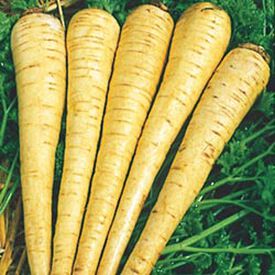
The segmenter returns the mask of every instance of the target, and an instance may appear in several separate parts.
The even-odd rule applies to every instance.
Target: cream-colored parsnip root
[[[21,17],[15,25],[12,31],[11,42],[12,52],[16,75],[16,80],[19,110],[19,121],[21,178],[23,201],[25,234],[29,264],[32,275],[48,275],[50,270],[52,229],[52,193],[55,157],[56,148],[58,141],[65,97],[66,75],[66,56],[64,30],[59,20],[50,15],[39,13],[33,13]]]
[[[110,84],[108,99],[104,120],[102,138],[95,170],[95,174],[92,181],[91,194],[85,218],[74,269],[74,274],[94,274],[96,270],[100,256],[116,207],[135,148],[159,81],[164,64],[173,28],[173,20],[167,12],[153,5],[142,5],[133,11],[127,18],[123,27],[115,61],[113,74]]]
[[[191,112],[203,89],[224,54],[230,39],[231,29],[229,16],[220,8],[210,3],[200,3],[192,6],[183,13],[176,26],[169,55],[168,63],[161,86],[142,133],[125,187],[108,238],[107,242],[99,268],[99,274],[115,274],[122,256],[151,187],[154,179],[162,164],[171,145],[187,117]]]
[[[135,274],[145,275],[150,273],[161,252],[182,218],[199,192],[207,178],[215,161],[223,150],[224,146],[232,136],[234,132],[253,104],[259,94],[267,84],[270,73],[269,66],[265,59],[266,55],[258,46],[251,44],[246,44],[241,47],[234,49],[226,56],[214,74],[207,87],[192,117],[183,140],[158,199],[150,215],[144,230],[129,259],[122,273],[126,275]]]
[[[68,65],[68,89],[67,104],[66,145],[63,172],[59,196],[57,221],[55,230],[53,260],[52,270],[51,274],[70,275],[71,273],[83,216],[88,193],[89,185],[94,165],[101,125],[107,90],[113,62],[118,40],[120,27],[114,17],[105,11],[97,9],[86,9],[77,13],[70,22],[67,35]]]

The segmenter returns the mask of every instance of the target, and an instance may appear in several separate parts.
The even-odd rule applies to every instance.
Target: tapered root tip
[[[251,50],[256,52],[261,55],[264,60],[269,64],[270,62],[270,57],[268,53],[266,52],[264,48],[258,45],[251,43],[245,43],[238,46],[241,48],[243,48]]]
[[[32,8],[27,10],[22,13],[21,17],[31,14],[40,13],[44,12],[43,11],[43,9],[41,8],[39,8],[35,7],[37,8]]]

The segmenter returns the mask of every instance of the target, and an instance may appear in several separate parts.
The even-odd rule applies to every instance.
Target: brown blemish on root
[[[223,9],[217,6],[212,4],[211,6],[203,8],[200,10],[201,12],[209,10],[221,10]]]
[[[181,152],[185,150],[186,148],[187,147],[183,146],[177,151]]]
[[[208,7],[204,8],[200,10],[201,12],[209,10],[213,10],[215,9],[211,7]]]
[[[135,274],[139,274],[139,271],[133,267],[130,267],[130,271],[131,271]]]

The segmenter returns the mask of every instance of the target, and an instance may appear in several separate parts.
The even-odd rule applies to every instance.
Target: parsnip
[[[48,275],[50,270],[52,227],[52,190],[54,170],[55,152],[59,136],[61,120],[64,105],[66,78],[66,56],[64,36],[64,30],[58,19],[50,15],[39,13],[33,13],[21,17],[15,25],[12,32],[11,43],[16,76],[16,80],[19,108],[19,118],[21,178],[23,201],[25,234],[29,264],[33,275]]]
[[[140,274],[145,275],[150,273],[161,252],[187,210],[199,192],[207,178],[215,161],[252,105],[259,94],[267,84],[270,73],[266,55],[260,47],[252,44],[246,44],[241,47],[232,50],[224,59],[218,68],[209,83],[193,115],[180,148],[173,163],[163,188],[150,215],[144,230],[125,267],[122,274]]]
[[[88,190],[94,164],[108,85],[119,34],[119,26],[114,17],[102,10],[96,9],[86,9],[77,13],[71,20],[68,29],[67,38],[68,60],[68,89],[67,104],[66,145],[63,172],[59,196],[58,208],[58,212],[54,242],[53,264],[51,274],[61,274],[59,275],[71,274],[72,267],[80,231],[84,209],[87,200]]]

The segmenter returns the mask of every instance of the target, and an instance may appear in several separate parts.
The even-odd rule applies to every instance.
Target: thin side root
[[[65,24],[63,12],[62,7],[60,1],[61,0],[56,0],[57,2],[58,11],[60,16],[61,23],[65,30]]]

